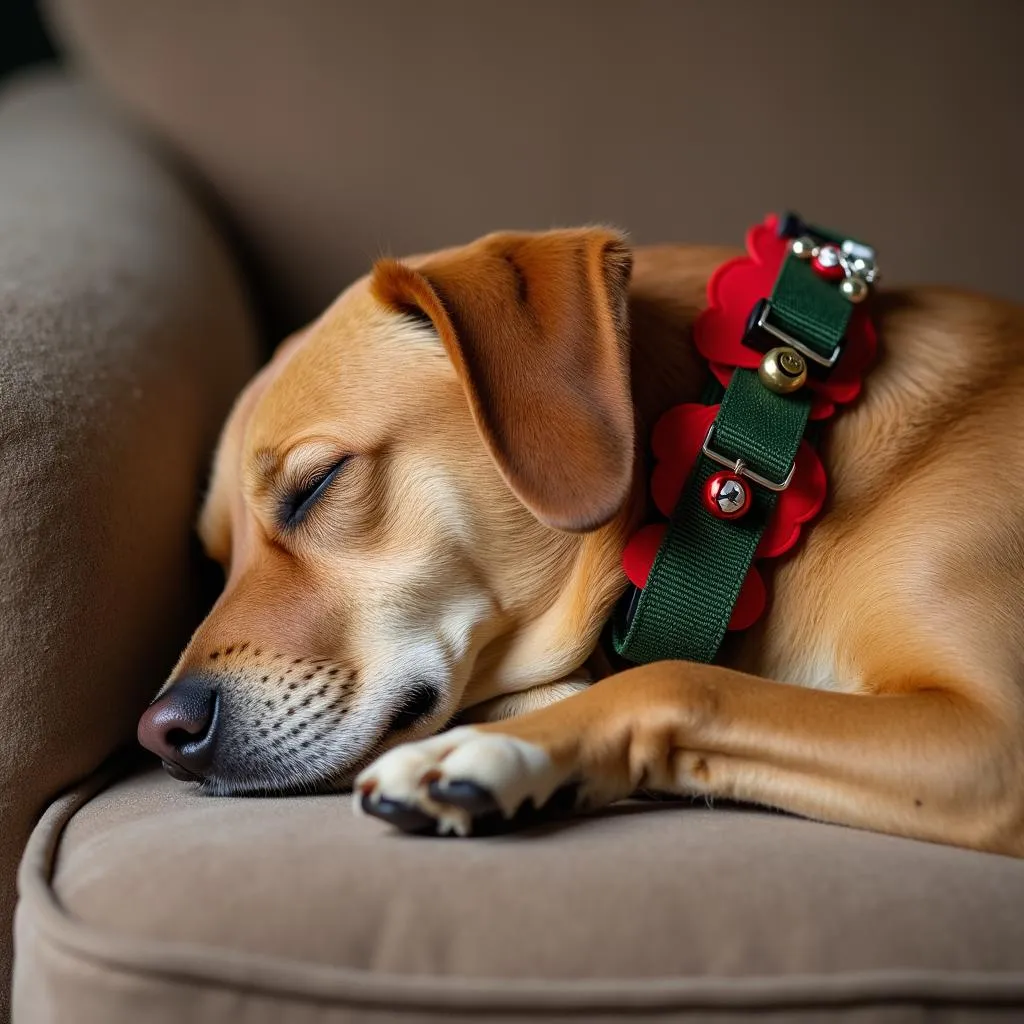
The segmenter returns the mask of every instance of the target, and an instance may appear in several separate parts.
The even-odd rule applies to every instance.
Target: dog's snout
[[[138,739],[142,746],[159,756],[172,777],[184,780],[201,779],[212,764],[216,744],[219,713],[218,694],[203,677],[187,676],[172,686],[148,708],[141,718],[138,727]]]

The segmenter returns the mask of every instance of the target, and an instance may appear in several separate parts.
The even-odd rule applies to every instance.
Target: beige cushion
[[[1018,131],[1024,93],[1019,41],[1024,35],[1024,4],[1017,0],[927,4],[920,0],[857,0],[852,4],[802,0],[428,0],[250,0],[212,3],[190,0],[47,0],[60,38],[115,96],[165,135],[221,196],[255,255],[264,285],[290,324],[316,313],[381,250],[400,255],[460,242],[494,229],[614,221],[641,242],[698,241],[736,244],[751,221],[784,204],[877,244],[887,281],[954,282],[1024,299],[1018,252],[1024,216],[1024,132]]]
[[[0,1022],[6,1015],[15,865],[35,820],[55,794],[89,773],[120,744],[133,741],[136,718],[172,663],[197,613],[189,533],[208,455],[233,395],[255,366],[257,345],[241,287],[222,240],[179,182],[87,91],[57,77],[26,78],[0,95],[0,723]]]
[[[348,798],[232,799],[202,797],[156,770],[118,782],[98,795],[71,797],[49,811],[23,867],[15,1020],[83,1024],[151,1022],[436,1020],[455,1009],[509,1013],[513,1020],[593,1019],[598,1010],[617,1019],[684,1020],[716,1007],[731,1021],[748,1021],[766,1009],[785,1010],[784,1020],[816,1020],[830,1007],[850,1021],[918,1021],[927,1006],[931,1021],[1020,1019],[1024,1007],[1024,862],[818,824],[765,812],[638,804],[508,837],[459,841],[404,837],[351,812]]]

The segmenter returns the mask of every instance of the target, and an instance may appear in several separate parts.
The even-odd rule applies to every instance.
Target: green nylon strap
[[[613,644],[620,655],[637,664],[672,658],[711,663],[716,655],[763,531],[778,501],[776,492],[751,484],[752,508],[738,520],[721,520],[706,510],[700,497],[707,478],[725,468],[701,454],[679,498],[644,589],[630,592],[617,609],[613,621]],[[762,386],[756,371],[737,369],[723,398],[710,443],[711,449],[731,461],[741,459],[750,470],[780,484],[790,471],[809,418],[810,396],[804,391],[782,397]],[[833,283],[818,275],[807,261],[788,254],[772,289],[770,322],[825,358],[829,358],[843,339],[852,306]],[[815,233],[838,242],[837,237],[814,228]]]
[[[771,314],[767,322],[795,337],[824,358],[829,359],[844,337],[853,307],[850,301],[844,297],[834,283],[824,281],[811,265],[811,261],[789,256],[782,264],[771,298]]]
[[[752,487],[754,503],[748,514],[739,520],[723,521],[709,514],[700,500],[701,488],[711,474],[724,468],[702,455],[676,506],[668,530],[632,619],[627,625],[621,608],[613,627],[613,641],[618,653],[637,664],[669,658],[709,662],[714,659],[767,520],[776,502],[776,493],[759,487]],[[782,397],[763,388],[755,371],[737,369],[723,399],[712,440],[712,448],[732,461],[742,456],[751,470],[780,483],[791,467],[807,420],[810,404],[806,397]]]

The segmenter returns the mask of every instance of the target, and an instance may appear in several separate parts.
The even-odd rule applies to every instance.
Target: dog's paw
[[[523,812],[544,807],[569,781],[542,747],[502,733],[464,726],[425,740],[401,745],[386,753],[358,776],[353,789],[357,811],[381,818],[406,832],[466,835],[516,818]]]

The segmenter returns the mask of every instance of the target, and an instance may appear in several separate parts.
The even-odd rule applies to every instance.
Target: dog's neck
[[[659,417],[672,406],[698,400],[707,378],[707,365],[695,350],[692,341],[692,325],[698,311],[695,307],[656,302],[647,297],[638,296],[631,304],[631,384],[636,420],[638,461],[643,458],[651,430]],[[641,480],[634,483],[645,487],[645,482]]]
[[[504,636],[489,648],[481,666],[482,676],[473,688],[486,697],[571,676],[597,652],[605,623],[626,585],[620,561],[625,542],[649,513],[649,469],[646,456],[650,431],[657,418],[674,405],[698,400],[707,378],[707,366],[692,345],[692,324],[703,305],[707,279],[714,266],[734,254],[729,250],[664,249],[639,251],[630,298],[630,358],[633,401],[636,414],[636,463],[630,495],[621,512],[607,525],[586,535],[566,536],[568,569],[552,603],[511,636]]]

